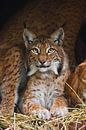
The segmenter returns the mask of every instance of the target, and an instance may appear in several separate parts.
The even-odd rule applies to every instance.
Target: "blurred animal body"
[[[83,102],[86,103],[86,61],[83,62],[77,66],[77,67],[74,73],[71,74],[68,80],[68,83],[70,86],[75,92],[75,94],[67,85],[65,89],[65,90],[67,98],[69,101],[68,101],[70,105],[71,106],[75,106],[75,105],[83,103]],[[80,99],[75,95],[77,94],[80,98]]]
[[[13,47],[8,50],[6,50],[2,63],[2,66],[0,62],[0,73],[1,71],[0,76],[0,114],[11,114],[11,116],[14,112],[14,110],[19,99],[19,93],[21,92],[25,85],[26,81],[26,75],[25,54],[23,56],[23,50],[17,46]],[[20,92],[19,90],[20,88]]]

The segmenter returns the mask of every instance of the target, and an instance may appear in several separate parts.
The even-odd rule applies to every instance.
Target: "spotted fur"
[[[25,64],[23,56],[23,52],[20,48],[16,46],[16,47],[11,48],[7,51],[6,52],[5,56],[4,54],[4,59],[2,64],[3,64],[1,72],[2,72],[0,86],[0,95],[1,99],[0,108],[0,113],[3,114],[11,114],[11,116],[14,112],[15,105],[16,105],[19,99],[19,94],[21,93],[22,89],[26,82],[23,81],[26,81],[26,76],[25,78],[26,71]],[[20,87],[20,92],[18,91],[19,89]]]
[[[31,35],[31,34],[26,28],[24,31],[23,37],[24,37],[26,48],[27,46],[28,60],[29,69],[28,73],[29,79],[27,84],[27,88],[22,98],[22,112],[25,114],[30,114],[37,115],[39,118],[48,119],[52,116],[63,116],[67,114],[68,112],[66,99],[64,97],[64,86],[67,79],[69,75],[69,67],[68,60],[67,56],[62,47],[62,42],[64,38],[64,32],[62,28],[59,28],[59,29],[49,37],[41,36],[36,37],[36,35]]]

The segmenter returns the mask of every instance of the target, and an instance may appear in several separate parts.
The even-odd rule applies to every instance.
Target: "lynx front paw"
[[[50,112],[46,109],[41,106],[41,105],[36,104],[32,104],[30,105],[29,103],[29,107],[27,104],[24,104],[23,107],[23,111],[22,112],[27,115],[32,115],[36,116],[41,119],[45,119],[49,120],[51,116]]]
[[[50,112],[52,116],[56,116],[60,117],[61,116],[65,116],[68,112],[67,102],[65,98],[63,97],[57,97],[57,99],[55,99],[51,107]]]
[[[50,111],[51,115],[54,116],[59,116],[57,117],[65,116],[68,112],[68,108],[66,107],[55,107],[57,108],[53,107],[52,107]]]
[[[49,120],[51,116],[50,112],[46,109],[44,108],[40,108],[42,109],[35,110],[34,109],[31,113],[36,116],[38,116],[38,118],[45,119]]]

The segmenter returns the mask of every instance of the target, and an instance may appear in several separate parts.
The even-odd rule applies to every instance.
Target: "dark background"
[[[24,8],[22,7],[28,2],[33,1],[31,0],[0,0],[0,28],[3,26],[10,17],[11,16],[15,14],[20,8]]]

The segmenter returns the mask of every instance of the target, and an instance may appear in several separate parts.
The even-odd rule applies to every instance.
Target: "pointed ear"
[[[64,37],[64,31],[62,27],[58,29],[58,30],[51,34],[51,39],[58,45],[62,45]]]
[[[28,45],[32,43],[34,39],[35,37],[36,39],[36,35],[28,30],[27,28],[24,28],[23,37],[25,44],[26,48],[28,48]]]

